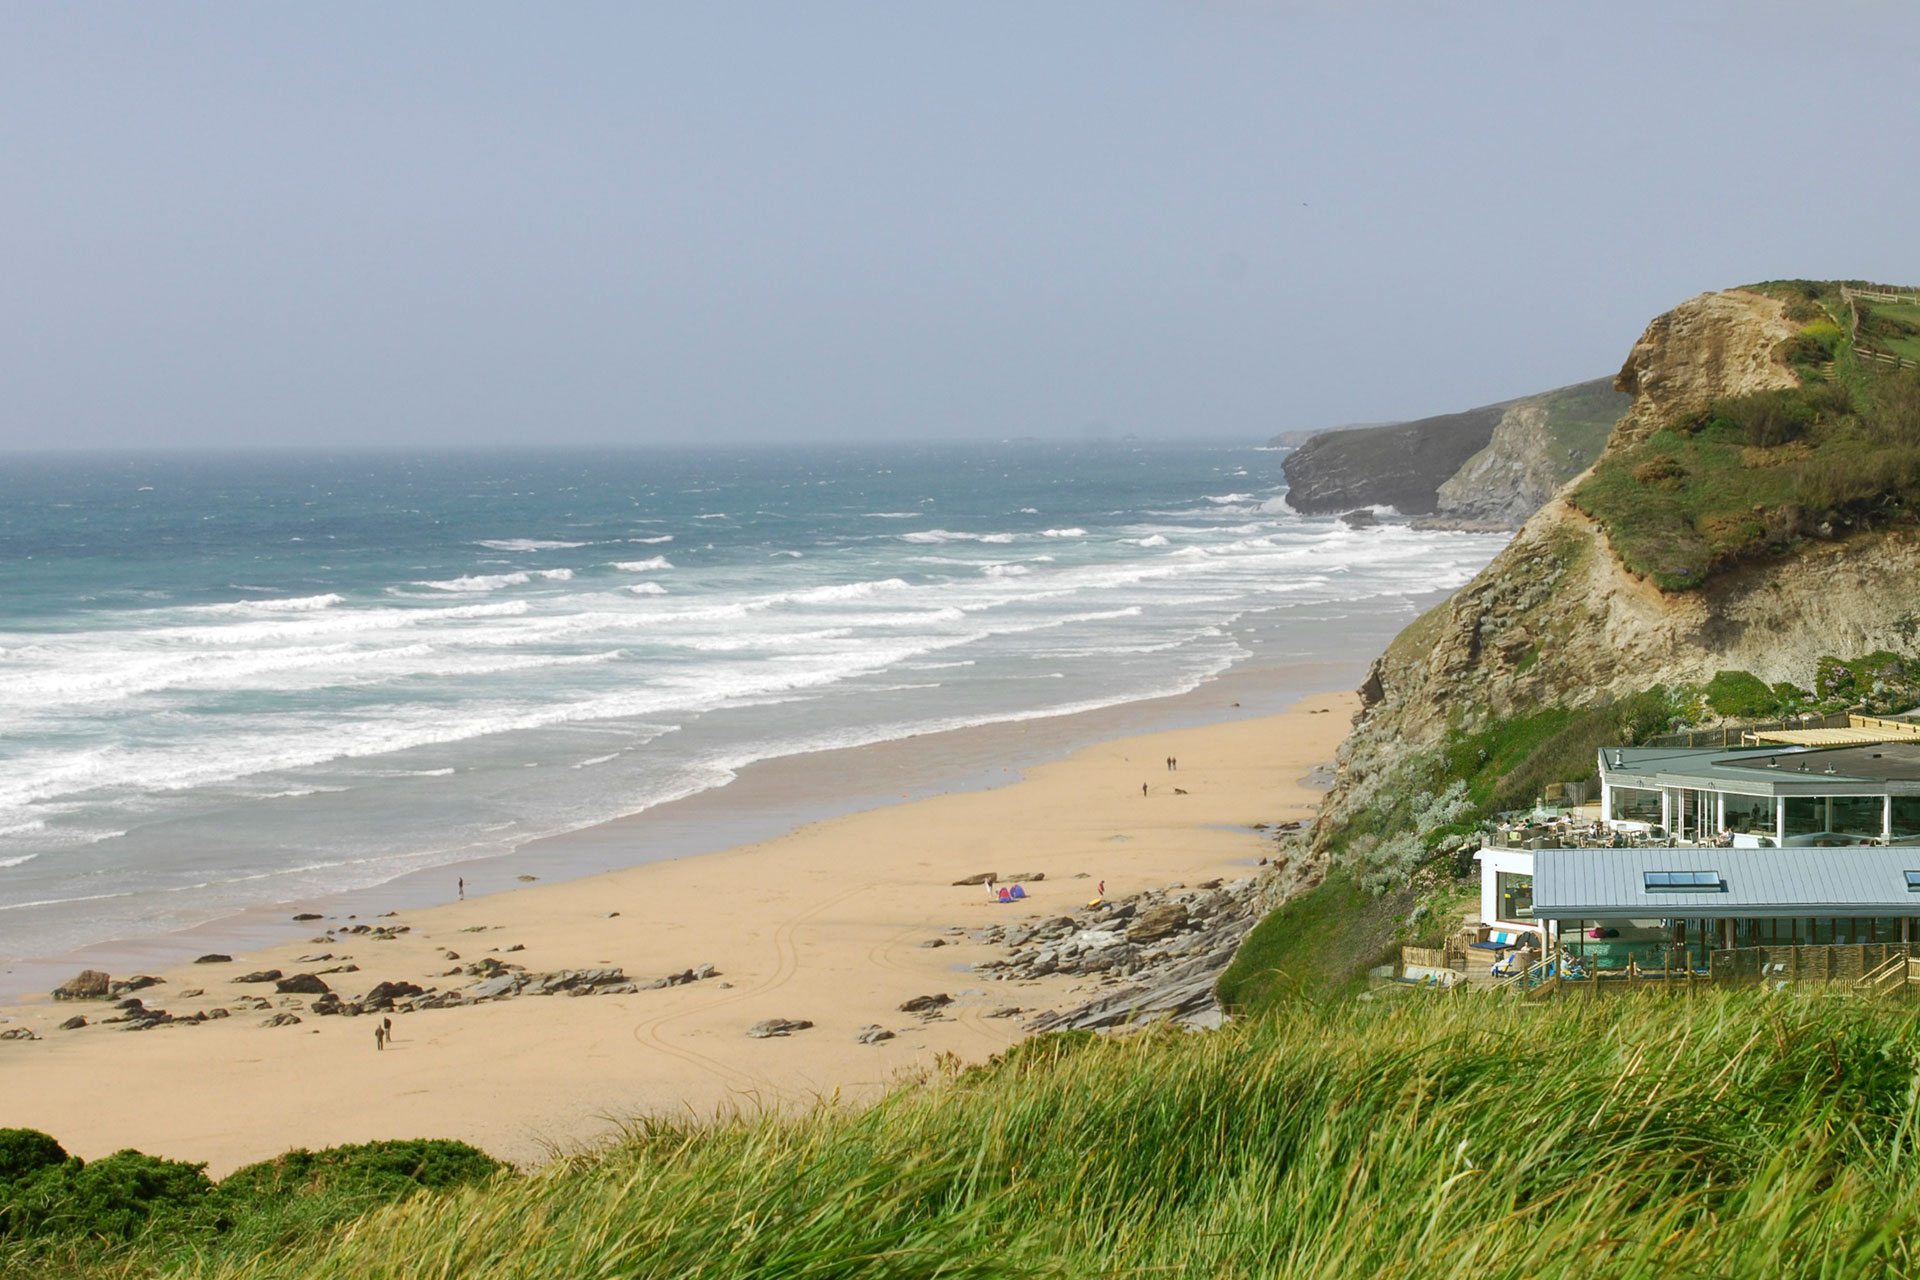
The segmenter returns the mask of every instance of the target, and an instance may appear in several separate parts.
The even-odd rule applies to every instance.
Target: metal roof
[[[1612,786],[1683,787],[1765,795],[1854,794],[1910,794],[1920,791],[1920,744],[1890,743],[1823,749],[1757,746],[1738,748],[1604,748],[1599,752],[1601,777]]]
[[[1545,849],[1535,852],[1533,877],[1534,915],[1542,919],[1622,919],[1688,917],[1920,917],[1920,893],[1908,887],[1906,871],[1920,871],[1920,846],[1750,849],[1738,848]],[[1704,872],[1717,873],[1724,890],[1648,891],[1645,880],[1647,872]]]

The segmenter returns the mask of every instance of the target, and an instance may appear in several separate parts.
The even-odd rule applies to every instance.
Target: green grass
[[[1612,379],[1601,379],[1568,387],[1542,396],[1547,410],[1546,430],[1552,441],[1558,481],[1564,482],[1580,472],[1599,455],[1617,422],[1630,404],[1630,397],[1612,389]]]
[[[1245,939],[1216,987],[1224,1004],[1237,1012],[1266,1013],[1296,1000],[1303,994],[1318,996],[1351,991],[1364,982],[1366,969],[1390,956],[1397,944],[1400,926],[1416,899],[1412,889],[1379,895],[1362,888],[1348,868],[1336,867],[1320,886],[1292,898],[1262,919]]]
[[[1290,1280],[1768,1276],[1916,1275],[1915,1052],[1906,1011],[1851,1001],[1718,996],[1619,998],[1539,1006],[1476,997],[1297,1006],[1212,1033],[1043,1041],[1001,1065],[902,1090],[872,1109],[712,1127],[652,1125],[603,1157],[447,1194],[423,1195],[334,1231],[263,1252],[213,1251],[177,1272],[217,1280],[464,1280],[691,1277],[1286,1277]]]
[[[1920,509],[1920,372],[1880,373],[1861,369],[1843,343],[1832,379],[1809,378],[1803,387],[1721,400],[1699,417],[1673,424],[1632,448],[1613,452],[1569,495],[1571,502],[1604,526],[1615,552],[1629,569],[1671,592],[1696,589],[1726,570],[1793,552],[1812,538],[1837,538],[1872,528],[1913,524]]]
[[[1861,343],[1871,349],[1915,360],[1920,360],[1920,304],[1861,301],[1859,305],[1861,316]]]

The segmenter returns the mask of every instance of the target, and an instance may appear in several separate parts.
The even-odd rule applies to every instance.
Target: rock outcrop
[[[1451,726],[1472,729],[1497,716],[1597,703],[1662,684],[1703,683],[1724,668],[1750,671],[1764,680],[1809,685],[1818,656],[1903,648],[1920,578],[1920,537],[1908,529],[1863,533],[1842,541],[1813,543],[1794,556],[1717,575],[1696,592],[1666,593],[1628,571],[1613,553],[1603,529],[1558,497],[1542,508],[1474,581],[1411,625],[1376,662],[1360,691],[1363,702],[1324,808],[1323,834],[1372,800],[1407,754],[1437,745]],[[1772,354],[1791,329],[1775,299],[1738,290],[1696,298],[1653,322],[1633,348],[1618,383],[1635,396],[1608,449],[1625,449],[1676,417],[1697,413],[1714,399],[1791,385],[1795,377]]]
[[[1440,527],[1515,529],[1566,481],[1592,464],[1631,397],[1602,378],[1467,411],[1379,427],[1347,429],[1317,435],[1285,460],[1288,505],[1305,514],[1332,514],[1381,504]]]

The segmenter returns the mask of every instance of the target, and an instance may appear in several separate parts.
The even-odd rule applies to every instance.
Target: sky
[[[658,444],[1136,436],[1146,440],[1254,439],[1279,431],[1443,413],[1615,372],[1649,319],[1697,292],[1794,275],[1920,283],[1920,94],[1913,87],[1920,5],[1885,2],[1444,3],[1061,2],[616,4],[42,5],[13,0],[0,12],[0,449]]]

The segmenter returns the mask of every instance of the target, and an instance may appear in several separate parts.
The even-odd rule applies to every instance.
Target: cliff
[[[1811,688],[1819,657],[1907,649],[1914,633],[1920,565],[1920,533],[1909,516],[1773,546],[1767,558],[1729,561],[1683,590],[1665,590],[1616,554],[1616,536],[1645,536],[1625,523],[1611,529],[1573,505],[1593,480],[1586,476],[1534,513],[1507,548],[1469,586],[1413,623],[1372,667],[1315,844],[1323,851],[1347,829],[1385,829],[1374,820],[1394,788],[1445,784],[1439,767],[1422,772],[1416,762],[1510,717],[1539,716],[1544,709],[1594,707],[1661,685],[1703,684],[1724,668]],[[1647,450],[1708,447],[1671,429],[1747,396],[1767,405],[1802,382],[1780,357],[1798,331],[1780,298],[1737,289],[1693,299],[1654,321],[1633,348],[1616,384],[1633,399],[1594,473],[1623,470],[1650,502],[1668,502],[1678,490],[1665,467],[1647,469]],[[1767,450],[1733,441],[1724,444],[1745,468],[1772,485],[1792,465],[1817,463],[1823,444],[1813,433]],[[1694,517],[1708,526],[1723,516],[1701,508]],[[1870,429],[1853,416],[1848,436]],[[1831,449],[1854,447],[1837,433]],[[1712,480],[1704,489],[1723,489],[1730,481]]]
[[[1603,379],[1478,408],[1387,426],[1342,429],[1315,435],[1284,461],[1290,506],[1306,514],[1335,513],[1380,504],[1445,527],[1516,528],[1566,480],[1590,465],[1629,399]]]

